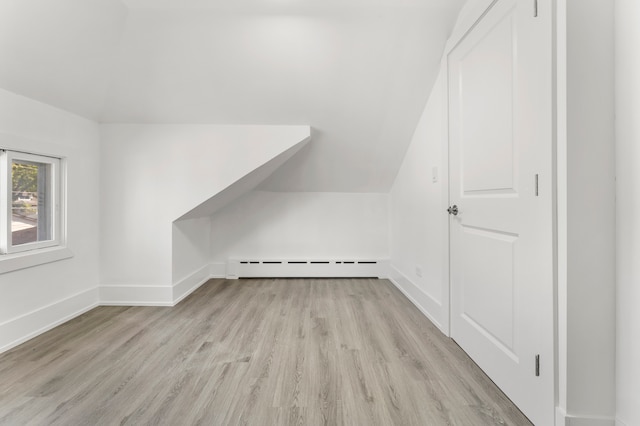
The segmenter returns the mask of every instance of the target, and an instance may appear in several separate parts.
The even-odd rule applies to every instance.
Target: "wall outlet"
[[[421,277],[423,276],[423,272],[421,267],[417,266],[415,270],[416,276]]]

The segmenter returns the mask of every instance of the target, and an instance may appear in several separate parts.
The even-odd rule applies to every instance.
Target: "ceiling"
[[[90,0],[1,0],[0,5],[0,87],[101,122],[118,123],[308,124],[313,127],[312,142],[261,185],[264,190],[280,191],[386,192],[390,189],[438,71],[444,45],[464,0]]]

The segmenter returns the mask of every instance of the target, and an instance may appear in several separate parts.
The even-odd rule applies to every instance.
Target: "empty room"
[[[0,0],[0,425],[437,425],[640,426],[640,175],[640,1],[631,0]]]

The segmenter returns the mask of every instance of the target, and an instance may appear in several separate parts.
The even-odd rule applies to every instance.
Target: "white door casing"
[[[554,364],[553,191],[552,17],[551,0],[497,0],[448,55],[449,101],[450,205],[458,206],[458,215],[451,215],[450,234],[451,336],[536,425],[552,425],[554,421]],[[536,375],[536,355],[540,359],[538,375]]]

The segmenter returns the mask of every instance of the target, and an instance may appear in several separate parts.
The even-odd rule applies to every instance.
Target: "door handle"
[[[458,207],[457,205],[453,205],[448,208],[447,211],[450,215],[457,216],[459,212]]]

